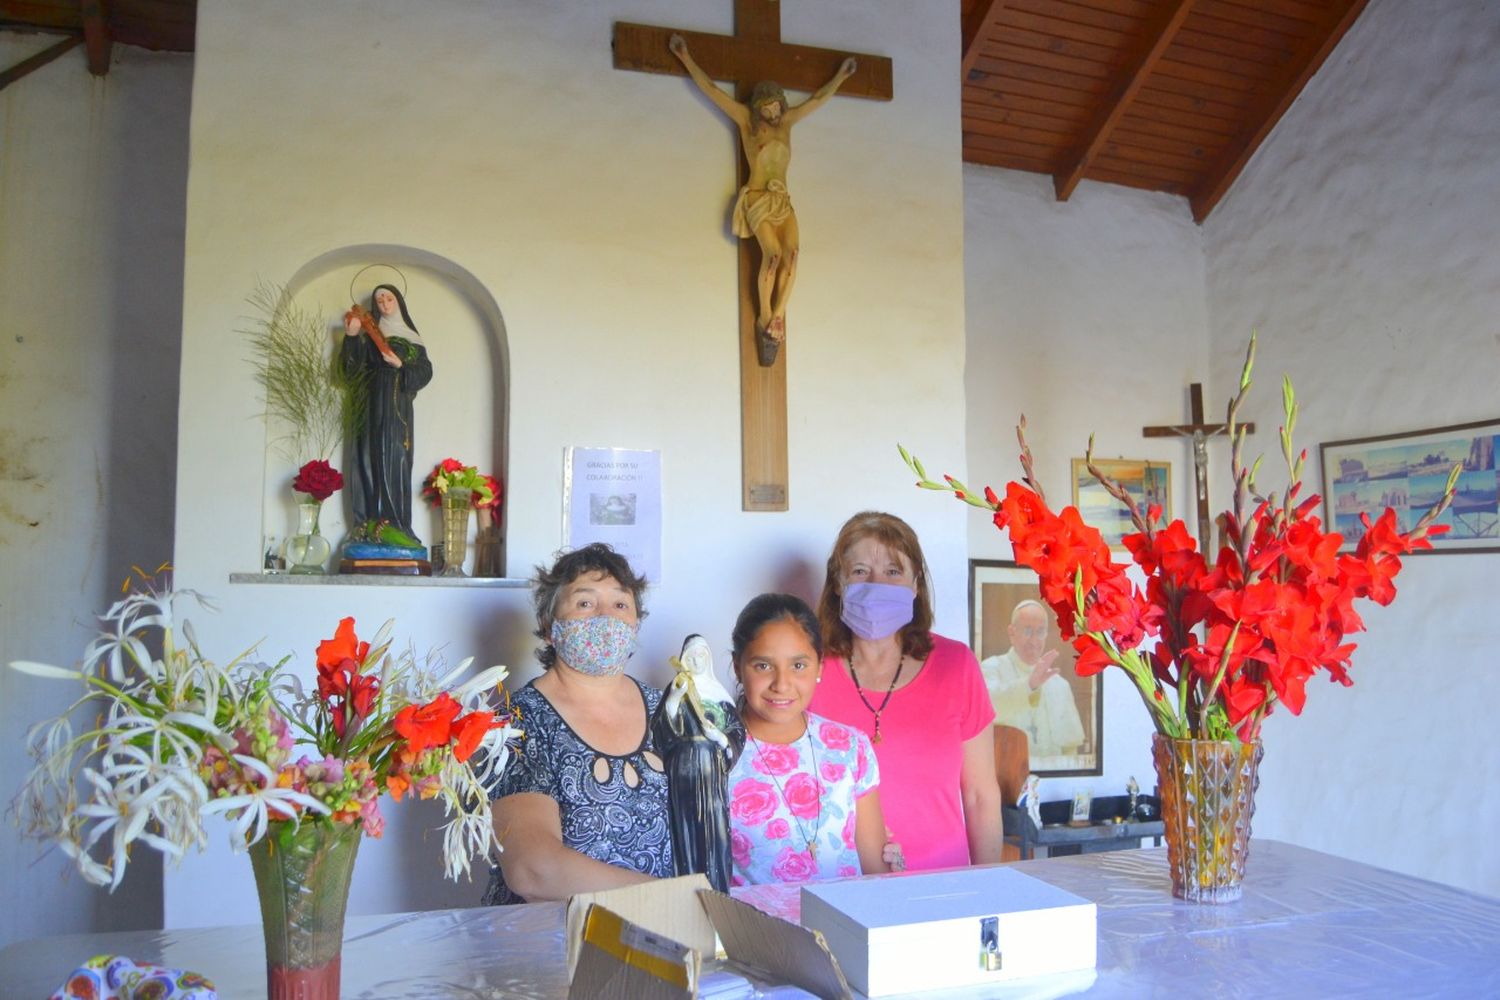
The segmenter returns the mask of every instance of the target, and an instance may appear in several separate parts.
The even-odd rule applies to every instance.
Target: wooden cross
[[[780,39],[780,4],[773,0],[735,0],[735,35],[724,36],[663,27],[616,22],[613,41],[614,68],[682,76],[687,73],[667,45],[674,32],[685,38],[696,61],[712,79],[735,83],[735,99],[746,103],[756,81],[773,80],[789,89],[813,91],[828,81],[851,54],[859,61],[857,71],[841,87],[838,95],[890,100],[892,96],[892,64],[890,58],[782,43]],[[753,238],[738,241],[740,367],[742,423],[742,509],[746,511],[785,511],[789,509],[786,396],[786,344],[769,367],[760,365],[756,326],[758,246]],[[743,185],[748,174],[742,149],[739,153],[737,187]]]
[[[1143,435],[1147,437],[1187,437],[1192,439],[1195,473],[1199,550],[1209,562],[1214,562],[1210,547],[1212,522],[1210,515],[1207,472],[1208,466],[1207,438],[1228,432],[1228,424],[1206,424],[1201,383],[1190,383],[1190,424],[1143,427]],[[1249,433],[1254,433],[1254,423],[1239,423]]]

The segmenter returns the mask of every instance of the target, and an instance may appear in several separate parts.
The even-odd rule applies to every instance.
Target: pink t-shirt
[[[933,633],[934,647],[916,680],[894,691],[881,717],[881,742],[873,744],[880,770],[880,800],[885,822],[903,848],[909,870],[918,870],[967,865],[970,860],[960,787],[964,743],[992,726],[995,715],[978,662],[968,647]],[[843,659],[826,657],[821,678],[809,710],[830,719],[848,724],[873,737],[875,717],[860,699]],[[865,698],[878,709],[887,692],[865,688]]]

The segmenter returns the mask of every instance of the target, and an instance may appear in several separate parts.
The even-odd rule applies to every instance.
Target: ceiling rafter
[[[1052,176],[1058,201],[1067,201],[1090,166],[1181,28],[1196,0],[1177,0],[1164,10],[1158,18],[1148,23],[1136,44],[1123,61],[1118,79],[1101,105],[1098,114],[1077,143],[1077,152]]]
[[[1293,60],[1288,66],[1282,87],[1247,116],[1248,125],[1240,137],[1232,141],[1224,156],[1188,196],[1194,219],[1201,223],[1225,195],[1261,144],[1323,64],[1366,6],[1368,0],[1352,0],[1326,27],[1317,44],[1309,48],[1302,60]]]
[[[110,30],[104,13],[103,0],[80,0],[80,11],[87,56],[88,70],[92,75],[103,76],[108,73],[112,44]]]
[[[1005,0],[978,0],[968,14],[963,17],[960,80],[967,80],[978,58],[981,42],[990,35],[992,28],[1005,8]]]
[[[0,91],[55,60],[84,42],[82,36],[70,36],[0,72]]]

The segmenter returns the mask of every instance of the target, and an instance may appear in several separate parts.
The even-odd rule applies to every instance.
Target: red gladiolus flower
[[[369,651],[369,644],[359,642],[355,634],[355,621],[353,617],[347,617],[340,620],[334,638],[320,642],[317,651],[317,664],[320,668],[337,665],[345,659],[350,659],[362,664]]]
[[[418,753],[431,747],[445,746],[450,742],[453,722],[461,711],[461,706],[446,691],[431,702],[422,706],[409,705],[399,711],[392,722],[397,733],[406,740],[408,749],[413,753]]]
[[[455,744],[454,757],[459,762],[467,761],[477,748],[485,733],[499,726],[492,711],[476,711],[456,720],[452,728],[452,738]]]

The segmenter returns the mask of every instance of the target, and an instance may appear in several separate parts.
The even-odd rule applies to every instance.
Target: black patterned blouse
[[[521,712],[520,728],[525,732],[504,772],[488,791],[492,801],[513,794],[532,792],[548,795],[559,804],[563,845],[605,863],[659,877],[669,877],[674,874],[668,813],[667,780],[651,741],[649,721],[662,693],[635,682],[642,696],[644,737],[641,746],[628,754],[616,756],[594,750],[576,734],[547,699],[529,683],[511,701]],[[506,887],[499,865],[495,865],[482,902],[489,905],[526,902]]]

